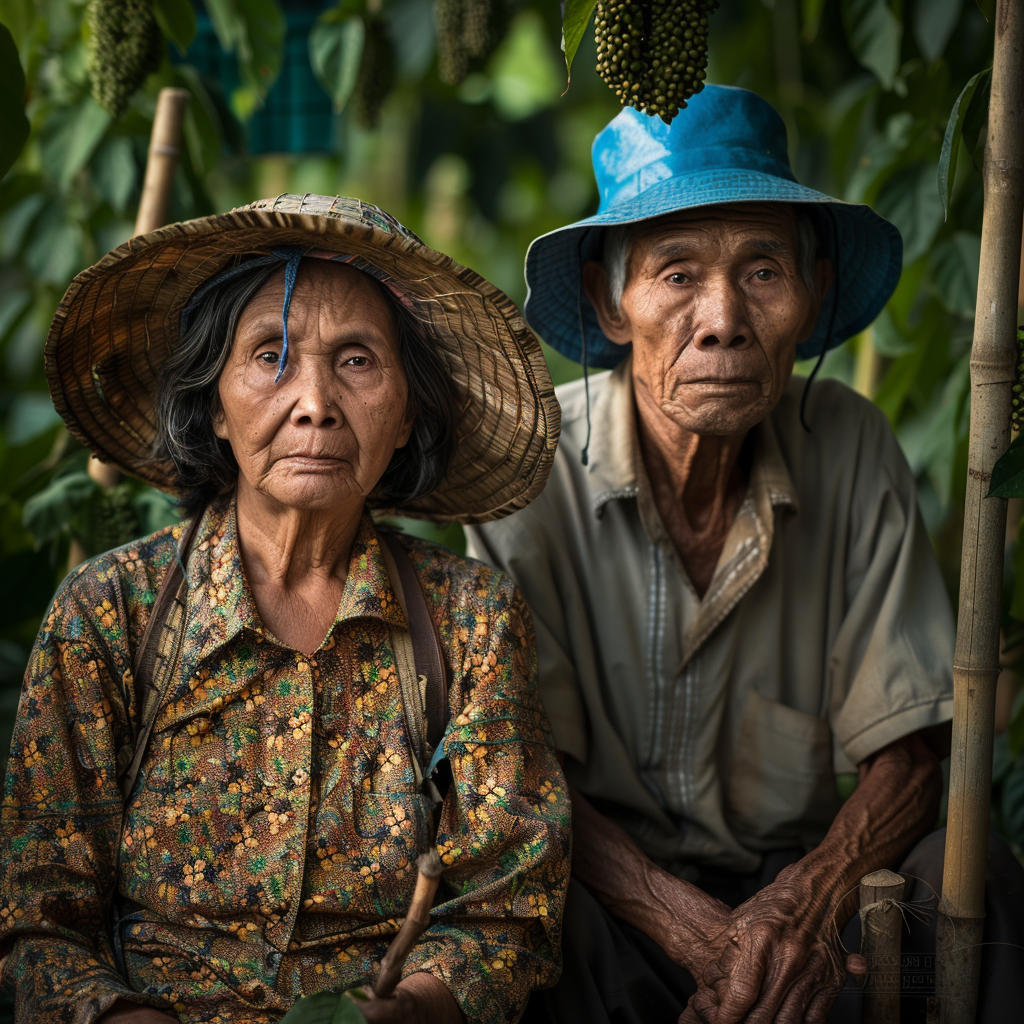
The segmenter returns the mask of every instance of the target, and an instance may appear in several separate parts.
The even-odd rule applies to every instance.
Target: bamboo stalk
[[[1024,13],[1021,0],[998,0],[995,21],[995,46],[984,173],[984,208],[977,306],[971,361],[970,439],[958,625],[954,662],[954,707],[950,789],[943,883],[937,944],[936,991],[941,1024],[969,1024],[975,1020],[980,964],[980,942],[984,916],[984,883],[988,841],[995,691],[999,670],[999,635],[1006,500],[986,497],[993,466],[1009,444],[1011,400],[1016,358],[1015,334],[1024,202]]]
[[[398,933],[392,941],[381,963],[381,969],[374,988],[377,998],[390,998],[401,978],[402,970],[410,952],[419,938],[429,926],[431,909],[439,884],[443,867],[435,848],[421,855],[417,859],[418,875],[410,907]]]
[[[887,870],[880,870],[862,877],[859,888],[861,925],[862,929],[861,952],[867,963],[867,974],[864,988],[863,1019],[874,1024],[900,1024],[900,966],[902,914],[896,902],[903,899],[905,881],[901,876]]]
[[[186,90],[174,88],[162,88],[159,94],[151,134],[144,180],[134,231],[135,235],[145,234],[165,224],[179,156],[183,117],[189,94]],[[91,455],[88,461],[87,472],[92,479],[108,490],[116,486],[121,478],[121,473],[116,467]],[[69,552],[69,570],[84,561],[85,553],[80,543],[73,538]]]

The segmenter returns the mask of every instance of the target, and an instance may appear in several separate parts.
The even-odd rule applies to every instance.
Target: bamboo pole
[[[995,690],[999,671],[999,635],[1006,500],[985,497],[994,464],[1008,446],[1011,404],[1016,358],[1015,336],[1024,191],[1024,1],[998,0],[995,21],[995,48],[984,171],[984,208],[977,306],[971,361],[970,438],[958,625],[954,661],[954,706],[950,788],[942,895],[938,925],[936,993],[941,1024],[970,1024],[975,1020],[980,964],[980,945],[984,914],[984,884],[988,842]]]
[[[183,116],[189,93],[185,90],[176,88],[162,88],[159,93],[152,129],[142,192],[134,229],[134,235],[145,234],[165,224],[179,156]],[[88,472],[93,479],[108,489],[117,485],[121,476],[117,468],[90,456]]]
[[[861,953],[867,963],[867,974],[863,992],[863,1019],[871,1024],[900,1024],[900,969],[902,914],[897,902],[903,899],[905,881],[901,876],[887,870],[880,870],[864,876],[859,884],[860,914],[862,930]]]
[[[165,224],[179,156],[183,117],[189,94],[186,90],[175,88],[162,88],[159,93],[152,129],[142,192],[134,230],[135,235],[145,234]],[[116,467],[90,455],[87,470],[90,477],[106,489],[111,489],[119,483],[121,475]],[[69,570],[85,560],[85,552],[78,540],[72,537],[69,553]]]

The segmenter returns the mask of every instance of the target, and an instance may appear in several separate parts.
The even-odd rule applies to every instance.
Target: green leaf
[[[190,0],[153,0],[153,7],[155,16],[163,35],[173,43],[182,55],[187,51],[196,34],[196,16]]]
[[[806,45],[811,44],[816,37],[825,5],[825,0],[802,0],[803,27],[801,31],[801,41]]]
[[[563,33],[562,46],[564,53],[567,73],[571,79],[571,66],[595,8],[597,0],[566,0],[563,16],[563,22],[562,29]]]
[[[1024,844],[1024,757],[1019,757],[1002,783],[1002,809],[1004,826],[1010,839],[1018,845]]]
[[[992,77],[990,68],[982,77],[968,105],[967,113],[964,118],[961,133],[963,141],[977,169],[982,170],[984,154],[984,142],[987,126]]]
[[[993,23],[995,18],[996,0],[976,0],[977,6],[989,24]]]
[[[949,203],[951,198],[957,163],[959,141],[962,135],[965,120],[972,100],[980,82],[991,77],[991,68],[973,76],[968,82],[954,104],[947,123],[940,153],[938,169],[938,192],[942,205],[944,219],[948,217]]]
[[[949,312],[965,317],[972,317],[975,311],[979,270],[981,237],[973,232],[958,231],[934,248],[931,254],[932,274],[936,297]]]
[[[935,60],[944,52],[962,11],[963,0],[927,0],[914,5],[914,36],[923,55],[929,61]]]
[[[320,992],[314,995],[304,997],[297,1000],[282,1019],[280,1024],[365,1024],[365,1018],[352,999],[345,993]]]
[[[232,105],[235,112],[242,120],[247,119],[260,105],[276,79],[281,66],[286,28],[285,17],[274,0],[208,0],[205,5],[222,48],[237,55],[243,86],[232,95]]]
[[[903,260],[906,267],[927,252],[943,221],[943,208],[933,184],[933,165],[928,161],[919,161],[894,173],[881,188],[875,204],[877,211],[896,225],[903,237]]]
[[[0,178],[4,177],[19,156],[29,135],[30,126],[24,110],[26,83],[15,42],[6,26],[0,23]]]
[[[68,109],[60,120],[53,118],[58,130],[43,143],[43,159],[57,172],[58,182],[62,191],[67,191],[79,172],[90,160],[112,120],[112,116],[89,95],[77,107]]]
[[[84,471],[67,474],[52,481],[47,487],[30,497],[23,506],[23,524],[33,535],[38,546],[48,543],[63,535],[67,525],[99,489],[99,485]]]
[[[845,30],[851,48],[861,65],[874,73],[886,89],[893,88],[900,60],[900,49],[902,38],[902,24],[884,0],[843,0],[842,9]]]
[[[1024,432],[1015,438],[994,466],[987,497],[1001,497],[1005,498],[1024,497]]]
[[[317,79],[331,97],[336,111],[343,110],[353,92],[359,68],[365,37],[365,26],[362,17],[353,14],[338,18],[338,11],[331,11],[319,19],[309,35],[309,52],[311,67]]]
[[[98,149],[91,163],[92,179],[99,193],[119,215],[124,212],[135,186],[138,173],[133,147],[130,139],[123,136],[116,136],[106,140]]]

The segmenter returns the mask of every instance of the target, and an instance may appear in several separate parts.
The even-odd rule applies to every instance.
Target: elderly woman
[[[84,563],[62,584],[41,630],[26,676],[4,793],[1,932],[5,979],[15,987],[18,1021],[274,1021],[302,994],[370,984],[411,900],[418,854],[436,848],[445,869],[431,925],[412,950],[394,997],[358,1003],[368,1020],[382,1022],[514,1021],[532,988],[555,980],[569,843],[565,787],[536,692],[532,627],[522,599],[506,577],[436,545],[380,531],[367,509],[479,522],[522,508],[544,485],[557,437],[558,411],[537,343],[508,299],[479,277],[428,248],[381,210],[352,200],[290,196],[136,237],[76,279],[57,312],[46,348],[53,400],[73,433],[100,456],[180,496],[187,521]],[[436,679],[421,663],[437,652]]]

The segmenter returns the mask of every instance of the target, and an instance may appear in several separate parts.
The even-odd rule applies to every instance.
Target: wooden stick
[[[430,913],[439,884],[443,867],[435,848],[427,853],[421,854],[417,861],[418,873],[415,889],[408,913],[381,962],[381,969],[373,990],[378,998],[387,998],[391,996],[401,978],[402,970],[410,952],[430,923]]]
[[[186,90],[174,88],[162,88],[159,94],[151,135],[142,193],[134,229],[134,235],[144,234],[166,223],[169,203],[179,156],[183,116],[189,95]],[[87,470],[89,476],[106,489],[111,489],[119,483],[122,473],[114,466],[90,455]],[[69,554],[70,569],[84,561],[85,553],[80,544],[73,540]]]
[[[900,966],[902,913],[896,902],[903,899],[905,882],[902,877],[888,870],[880,870],[864,876],[859,887],[862,934],[861,951],[867,962],[867,974],[864,988],[863,1019],[874,1024],[900,1024]]]
[[[1010,434],[1011,388],[1015,377],[1016,347],[1015,335],[1024,201],[1024,14],[1022,0],[998,0],[995,18],[995,46],[984,172],[984,210],[976,317],[971,360],[970,438],[958,625],[954,662],[954,705],[950,787],[943,884],[937,944],[936,992],[941,1024],[970,1024],[975,1020],[980,962],[980,940],[984,916],[984,881],[988,842],[995,690],[999,671],[999,635],[1006,500],[986,497],[993,467],[1008,445]]]

